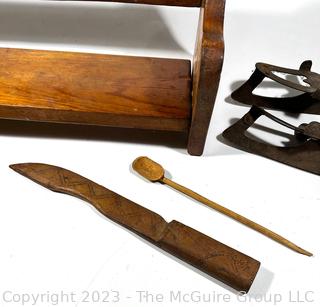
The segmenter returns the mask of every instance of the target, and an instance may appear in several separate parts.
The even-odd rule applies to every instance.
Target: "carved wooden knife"
[[[252,258],[213,239],[177,221],[172,221],[168,223],[159,215],[77,174],[65,169],[55,166],[37,163],[13,164],[10,167],[20,174],[53,191],[64,193],[83,199],[91,204],[104,215],[110,219],[122,225],[155,245],[235,289],[239,291],[248,292],[260,266],[259,262]]]

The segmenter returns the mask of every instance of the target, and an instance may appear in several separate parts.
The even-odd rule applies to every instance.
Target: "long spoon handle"
[[[255,230],[266,236],[283,245],[301,254],[308,256],[312,256],[313,254],[301,248],[283,237],[272,231],[235,212],[216,203],[189,189],[165,177],[164,177],[159,181],[166,184],[174,189],[179,191],[188,196],[227,216]]]

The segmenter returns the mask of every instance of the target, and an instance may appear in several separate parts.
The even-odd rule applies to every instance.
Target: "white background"
[[[217,140],[217,136],[230,124],[230,120],[241,117],[249,109],[229,103],[231,91],[250,76],[257,61],[295,68],[306,58],[314,61],[313,71],[320,71],[319,11],[320,3],[316,0],[227,0],[225,27],[226,51],[221,83],[204,157],[189,157],[184,149],[155,143],[150,145],[129,130],[119,134],[108,130],[96,137],[87,129],[78,133],[55,128],[49,134],[40,127],[33,130],[24,125],[4,121],[0,122],[1,157],[0,162],[1,195],[0,216],[0,292],[9,291],[19,294],[74,292],[81,296],[82,291],[120,291],[121,302],[105,304],[111,306],[146,306],[152,304],[139,301],[136,291],[143,290],[164,295],[164,303],[153,304],[170,306],[193,305],[208,306],[219,300],[221,305],[241,305],[256,306],[255,295],[266,295],[260,306],[272,306],[276,296],[285,306],[296,305],[289,301],[290,292],[295,298],[298,290],[302,301],[306,292],[310,291],[308,298],[314,301],[299,304],[309,306],[319,305],[320,300],[319,185],[319,177],[269,160],[230,148]],[[95,3],[63,3],[40,1],[0,1],[0,46],[171,57],[192,59],[199,9],[158,7]],[[58,165],[75,171],[163,215],[168,221],[176,219],[261,261],[262,267],[245,303],[238,302],[237,296],[221,284],[161,252],[95,212],[90,206],[75,198],[53,193],[16,174],[8,168],[9,163],[40,162]],[[175,180],[287,237],[299,245],[315,254],[313,258],[302,256],[223,216],[161,185],[148,183],[137,176],[130,170],[130,163],[139,155],[147,155],[162,164]],[[210,302],[170,302],[168,295],[170,291],[187,293],[198,291],[207,296],[217,294]],[[298,119],[282,116],[293,123],[301,123],[318,117],[302,115]],[[76,303],[61,303],[60,306],[98,306],[98,303],[84,303],[80,300]],[[281,95],[288,93],[271,87],[262,90]],[[221,294],[230,297],[231,302],[222,302]],[[4,302],[1,296],[0,306],[10,306],[15,304]],[[43,301],[36,306],[50,306],[50,302]]]

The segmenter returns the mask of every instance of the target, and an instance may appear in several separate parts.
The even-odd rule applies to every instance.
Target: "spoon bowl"
[[[132,165],[133,169],[143,177],[153,182],[161,181],[164,178],[165,172],[164,168],[159,164],[147,157],[143,156],[144,157],[139,157],[133,161]]]

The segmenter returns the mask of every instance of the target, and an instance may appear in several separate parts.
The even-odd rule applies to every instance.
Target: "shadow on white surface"
[[[80,3],[36,2],[29,2],[0,1],[0,41],[11,42],[21,42],[47,44],[64,44],[81,46],[81,45],[101,47],[141,48],[148,49],[171,50],[184,52],[183,47],[177,43],[171,34],[169,29],[156,7],[151,6],[121,5],[97,5],[97,3]]]
[[[260,297],[266,294],[270,288],[273,280],[274,278],[274,273],[270,271],[262,266],[261,266],[256,277],[248,294],[249,297]]]
[[[287,92],[282,95],[278,96],[279,95],[272,96],[275,97],[281,97],[279,98],[291,97],[302,94],[303,93],[297,90],[282,86],[279,84],[273,81],[265,81],[265,80],[256,88],[264,89],[273,90],[277,91],[283,89]],[[242,80],[240,81],[236,81],[231,84],[230,89],[230,93],[231,93],[237,89],[244,84],[247,80]],[[230,95],[226,97],[225,102],[236,105],[245,106],[244,104],[240,103],[233,99],[232,100],[231,94]],[[292,82],[296,81],[296,77],[295,79],[291,78],[287,78],[287,80],[294,81]]]
[[[0,136],[14,137],[37,138],[62,139],[92,141],[103,141],[133,143],[140,144],[161,145],[176,149],[177,150],[186,151],[187,141],[187,135],[183,133],[145,130],[107,127],[101,126],[82,125],[33,122],[0,119]]]
[[[254,123],[246,132],[245,134],[248,138],[260,143],[265,143],[271,145],[283,147],[290,146],[296,146],[301,144],[295,135],[293,130],[292,134],[277,129],[272,126],[268,126],[256,123]],[[217,136],[217,140],[224,144],[237,148],[237,147],[224,138],[221,133]],[[264,140],[264,138],[258,135],[257,136],[257,132],[264,132],[270,134],[273,138],[270,140]],[[236,123],[241,118],[230,118],[230,126]],[[278,137],[287,139],[287,140],[279,142]],[[251,132],[254,131],[254,133]]]
[[[251,94],[266,97],[283,98],[294,97],[298,96],[304,93],[295,89],[282,85],[274,81],[270,80],[266,77],[257,87]],[[250,107],[250,105],[246,105],[233,99],[230,95],[226,97],[225,102],[232,104],[236,106],[241,106]],[[230,92],[232,93],[243,85],[247,80],[237,81],[231,84],[230,88]],[[286,75],[284,79],[298,84],[299,80],[297,76],[290,75]],[[297,119],[300,117],[300,113],[296,113],[284,112],[288,116]]]

